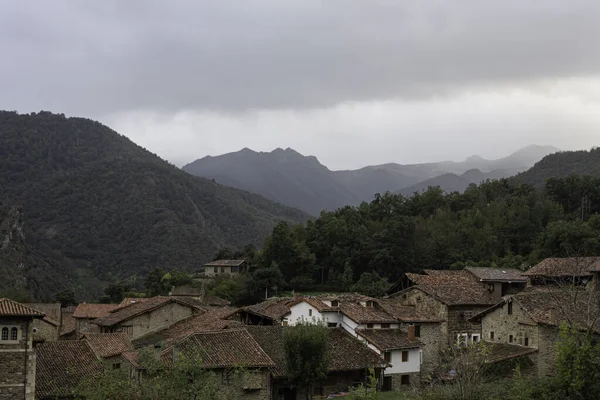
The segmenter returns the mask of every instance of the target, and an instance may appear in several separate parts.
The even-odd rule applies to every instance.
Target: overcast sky
[[[584,149],[600,144],[600,2],[596,0],[529,1],[323,0],[152,0],[54,0],[50,1],[0,0],[0,108],[25,112],[44,110],[97,119],[178,166],[207,155],[217,155],[246,147],[263,151],[286,146],[317,157],[333,170],[389,162],[410,163],[448,159],[459,160],[473,154],[495,159],[529,144],[548,144],[564,149]]]

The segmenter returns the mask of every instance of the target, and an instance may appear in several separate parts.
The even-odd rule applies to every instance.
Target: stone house
[[[127,369],[132,379],[141,380],[142,376],[143,368],[138,365],[137,360],[137,352],[133,344],[127,334],[123,333],[92,333],[84,336],[82,340],[87,341],[98,359],[102,360],[107,366],[109,366],[114,369]]]
[[[462,270],[458,271],[436,271],[430,275],[414,274],[406,274],[414,284],[407,289],[389,296],[403,305],[413,307],[418,314],[427,316],[432,319],[442,321],[440,325],[440,334],[443,339],[440,345],[444,347],[462,342],[477,342],[481,340],[481,328],[480,323],[470,318],[498,302],[478,279],[468,271]]]
[[[381,378],[383,369],[387,365],[378,354],[341,328],[329,328],[330,337],[327,351],[330,362],[327,380],[320,382],[316,382],[313,388],[313,396],[326,396],[331,393],[347,391],[349,387],[365,382],[369,368],[373,368],[377,377]],[[306,389],[290,386],[286,378],[286,363],[283,334],[286,327],[282,326],[270,325],[272,326],[249,326],[245,328],[259,345],[269,356],[275,364],[270,368],[272,383],[269,398],[275,400],[298,400],[306,398]]]
[[[76,339],[76,321],[73,315],[77,307],[75,306],[70,306],[61,308],[61,321],[59,335],[59,340],[72,340]]]
[[[580,289],[575,292],[558,288],[540,288],[506,297],[499,303],[476,315],[471,319],[480,323],[482,339],[493,345],[492,350],[500,343],[505,350],[513,347],[511,354],[519,354],[518,348],[534,361],[536,373],[541,376],[551,374],[556,352],[555,347],[559,337],[559,325],[564,322],[576,329],[586,331],[590,330],[597,335],[600,331],[600,322],[596,317],[600,311],[598,307],[599,303],[598,293],[591,290]]]
[[[262,302],[250,306],[242,307],[239,311],[239,317],[241,322],[248,325],[280,325],[289,323],[289,318],[286,318],[290,312],[288,305],[296,299],[285,297],[280,298],[270,298]]]
[[[235,276],[246,272],[247,268],[247,264],[245,260],[217,260],[204,264],[204,275],[207,277],[215,277],[221,275]]]
[[[571,257],[567,258],[547,258],[522,274],[527,278],[529,286],[546,286],[567,285],[586,286],[594,281],[594,277],[600,273],[600,257]]]
[[[237,399],[265,400],[270,398],[271,383],[270,368],[275,366],[273,361],[248,332],[245,328],[199,333],[193,334],[175,343],[161,353],[162,360],[168,365],[175,363],[182,354],[193,361],[197,356],[205,369],[214,373],[221,391],[230,395]]]
[[[96,319],[108,316],[110,312],[119,307],[119,304],[102,304],[82,303],[78,305],[73,314],[73,318],[75,319],[75,339],[81,338],[84,334],[91,333],[98,333],[99,330],[98,326],[90,323]]]
[[[36,310],[3,297],[0,301],[0,400],[6,400],[21,399],[30,400],[34,399],[36,383],[36,354],[33,343],[33,330],[34,320],[43,318],[44,314]]]
[[[499,299],[505,295],[518,293],[526,289],[527,282],[527,278],[523,275],[523,271],[517,269],[503,268],[477,267],[466,267],[465,270],[471,273],[478,280],[483,284],[493,298]]]
[[[41,319],[36,319],[33,323],[33,338],[34,342],[45,341],[58,341],[60,334],[60,329],[62,320],[61,303],[22,303],[26,306],[37,310],[46,315]]]
[[[136,303],[114,311],[103,317],[94,320],[89,322],[98,328],[97,332],[106,333],[125,332],[132,340],[149,333],[171,325],[191,316],[199,312],[202,308],[190,303],[174,297],[169,297],[157,296],[142,302]]]

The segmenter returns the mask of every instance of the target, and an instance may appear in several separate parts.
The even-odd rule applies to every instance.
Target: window
[[[221,273],[225,273],[225,267],[221,267],[220,273],[221,271]]]
[[[490,340],[494,340],[494,333],[492,330],[490,333]]]
[[[410,385],[410,376],[408,375],[402,375],[401,378],[401,385],[404,386]]]
[[[8,340],[8,328],[4,327],[5,328],[2,328],[1,340]]]
[[[473,344],[474,343],[479,343],[480,339],[480,335],[476,334],[473,334],[471,338]]]
[[[309,309],[309,316],[312,316],[313,314],[312,309]]]
[[[229,385],[231,384],[232,380],[232,374],[233,374],[231,370],[222,370],[222,384]]]
[[[512,301],[510,302],[508,302],[508,313],[510,316],[513,312]]]
[[[421,349],[419,352],[419,363],[422,364],[423,362],[423,352]]]
[[[374,302],[372,301],[367,301],[366,303],[366,307],[372,307],[374,306]]]
[[[419,337],[421,336],[420,331],[421,326],[419,325],[414,325],[415,331],[415,337]]]
[[[524,344],[525,346],[529,346],[529,338],[526,337],[524,340]]]
[[[374,328],[374,324],[370,323],[367,323],[367,329],[372,329]]]
[[[232,266],[231,269],[231,273],[237,273],[238,271],[238,267],[236,266]]]
[[[509,335],[509,343],[513,343],[513,335]]]
[[[11,328],[11,340],[15,341],[18,340],[18,329],[16,327],[12,327],[14,328]]]
[[[112,365],[113,369],[120,369],[121,365],[120,363],[113,363]]]
[[[402,362],[408,362],[409,358],[409,352],[407,351],[402,351]]]
[[[382,324],[381,325],[381,329],[388,329],[390,328],[390,324],[388,323],[384,323]]]
[[[391,356],[391,352],[384,352],[384,360],[389,363],[390,363],[392,358]]]
[[[457,345],[460,346],[466,346],[468,342],[468,334],[464,333],[465,334],[457,334]]]
[[[459,313],[458,318],[459,321],[465,321],[465,313],[462,309]]]
[[[284,326],[288,326],[289,322],[288,324],[288,319],[286,318],[285,317],[282,321],[282,325]]]
[[[333,307],[338,307],[339,305],[339,301],[337,300],[332,300],[331,305]]]
[[[337,323],[330,323],[332,322],[328,323],[328,327],[333,328],[337,327]]]

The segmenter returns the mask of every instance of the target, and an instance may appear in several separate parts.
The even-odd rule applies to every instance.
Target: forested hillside
[[[528,170],[516,176],[520,182],[542,187],[549,178],[566,177],[572,175],[587,175],[600,177],[600,148],[596,147],[588,151],[565,151],[549,155],[545,157]]]
[[[0,202],[7,204],[22,204],[25,217],[28,243],[75,274],[80,282],[97,289],[97,278],[141,274],[157,266],[184,269],[201,265],[220,247],[226,244],[240,246],[250,243],[259,244],[278,221],[300,222],[307,217],[304,213],[275,203],[256,195],[226,187],[202,178],[194,177],[173,166],[98,122],[80,118],[71,118],[46,112],[22,116],[14,112],[0,112]]]
[[[397,279],[402,273],[427,268],[461,268],[468,265],[524,268],[548,256],[579,256],[600,254],[600,178],[582,177],[571,177],[551,180],[545,190],[503,179],[470,186],[464,193],[445,194],[437,187],[409,198],[392,194],[377,196],[372,202],[321,214],[316,220],[294,226],[279,224],[265,243],[264,249],[250,258],[257,270],[277,266],[289,286],[294,289],[313,288],[320,284],[346,290],[359,280],[360,286],[375,284],[381,286],[373,272],[391,281]]]

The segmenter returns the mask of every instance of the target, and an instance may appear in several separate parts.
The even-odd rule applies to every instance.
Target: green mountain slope
[[[595,148],[588,151],[565,151],[549,155],[545,157],[528,170],[515,176],[520,182],[534,185],[539,187],[543,186],[546,180],[550,178],[566,177],[570,175],[581,175],[600,176],[600,148]]]
[[[250,243],[259,244],[278,221],[301,221],[307,218],[306,214],[267,200],[257,195],[230,188],[187,174],[98,122],[80,118],[70,118],[45,112],[23,116],[13,112],[0,112],[0,202],[23,205],[29,230],[27,241],[81,276],[105,277],[109,274],[124,276],[143,273],[157,266],[165,268],[189,268],[200,265],[214,254],[218,247],[225,245],[238,246]]]

